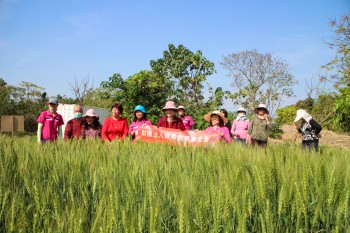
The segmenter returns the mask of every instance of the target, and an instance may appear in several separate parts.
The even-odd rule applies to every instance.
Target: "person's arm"
[[[37,142],[40,143],[41,143],[41,139],[42,133],[43,123],[38,123],[37,138]]]
[[[223,131],[224,135],[223,136],[227,143],[230,143],[231,141],[230,133],[227,127],[224,127],[223,129],[224,133]]]
[[[181,119],[178,123],[180,124],[178,125],[180,130],[185,131],[183,130],[187,130],[186,129]]]
[[[127,138],[129,130],[128,123],[128,122],[125,118],[123,126],[123,134],[121,140],[123,140],[126,136]]]
[[[101,135],[102,139],[106,141],[110,141],[109,140],[107,136],[107,131],[109,124],[109,118],[106,118],[102,126]]]
[[[310,119],[309,122],[312,127],[315,131],[316,136],[317,135],[321,132],[322,128],[321,125],[318,124],[314,119]]]
[[[62,126],[58,126],[58,139],[62,139],[62,135],[63,137],[62,132]]]
[[[65,128],[64,135],[64,140],[67,140],[71,138],[72,136],[72,126],[71,121],[68,121]]]
[[[235,135],[236,121],[234,120],[232,125],[231,132],[231,133],[234,137]]]

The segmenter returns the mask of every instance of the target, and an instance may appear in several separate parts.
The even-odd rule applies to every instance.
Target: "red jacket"
[[[84,122],[83,118],[74,118],[70,120],[69,120],[66,125],[64,135],[64,139],[66,140],[76,138],[82,138],[83,136],[83,132]]]
[[[102,129],[101,136],[102,134],[102,139],[105,140],[111,141],[117,138],[120,139],[124,139],[128,134],[128,123],[126,119],[127,118],[122,118],[122,117],[117,120],[113,119],[113,117],[109,117],[107,118],[106,118],[103,124]]]
[[[185,127],[182,121],[183,120],[177,117],[175,115],[172,122],[171,121],[171,126],[168,125],[167,118],[165,115],[164,117],[160,118],[157,124],[158,127],[171,128],[176,129],[185,130]]]

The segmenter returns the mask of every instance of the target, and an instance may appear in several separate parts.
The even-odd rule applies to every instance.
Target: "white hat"
[[[306,112],[306,110],[300,109],[298,110],[297,111],[297,115],[294,121],[295,122],[296,122],[303,118],[304,120],[308,122],[312,119],[311,115]]]
[[[240,112],[245,112],[246,114],[246,110],[242,107],[240,107],[239,109],[238,107],[237,113]]]
[[[259,106],[254,109],[254,113],[258,113],[258,109],[264,109],[268,115],[269,113],[269,112],[267,108],[266,104],[259,103],[261,104],[257,105]]]
[[[180,110],[181,109],[186,110],[186,108],[185,107],[181,105],[182,106],[180,106],[176,109]]]

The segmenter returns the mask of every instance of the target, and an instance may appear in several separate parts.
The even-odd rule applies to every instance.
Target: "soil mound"
[[[323,129],[320,134],[320,142],[319,140],[320,145],[335,146],[340,147],[346,149],[350,149],[350,135],[338,134],[332,131],[326,130]],[[296,132],[296,130],[290,125],[283,125],[282,128],[283,131],[282,136],[282,141],[287,141],[297,143],[301,143],[301,137],[300,133]]]

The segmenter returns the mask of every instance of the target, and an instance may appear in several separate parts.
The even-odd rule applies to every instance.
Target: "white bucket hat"
[[[237,113],[239,112],[243,112],[246,113],[246,111],[243,107],[239,107],[241,108],[238,108]]]

